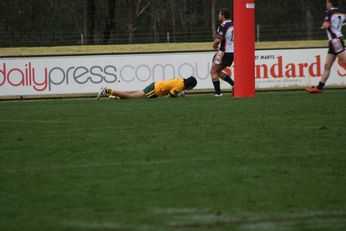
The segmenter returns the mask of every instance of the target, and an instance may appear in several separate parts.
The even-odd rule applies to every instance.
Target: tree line
[[[166,41],[168,35],[170,41],[199,41],[198,33],[204,32],[204,39],[211,39],[218,24],[217,16],[218,10],[224,7],[232,9],[233,1],[229,0],[71,0],[46,0],[42,1],[32,0],[1,0],[0,5],[0,46],[6,46],[6,41],[20,40],[24,39],[39,43],[44,36],[65,39],[71,34],[82,34],[84,43],[89,44],[101,43],[105,44],[110,43],[116,39],[125,43],[156,42]],[[303,27],[307,34],[313,34],[319,27],[322,22],[325,9],[325,0],[256,0],[256,24],[269,26],[276,28],[287,26],[294,27]],[[181,38],[180,34],[191,35],[190,39]],[[266,32],[277,36],[281,36],[275,31]]]

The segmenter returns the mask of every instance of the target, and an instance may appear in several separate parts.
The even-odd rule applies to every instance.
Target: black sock
[[[230,84],[232,86],[234,86],[234,82],[230,77],[229,75],[225,75],[224,80]]]
[[[215,91],[215,93],[219,95],[220,93],[221,95],[220,82],[219,80],[214,80],[213,83]]]
[[[325,84],[326,83],[319,82],[318,87],[317,85],[317,89],[322,90]]]

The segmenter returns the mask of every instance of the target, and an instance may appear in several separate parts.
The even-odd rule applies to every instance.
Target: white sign
[[[255,70],[256,88],[274,88],[278,89],[283,88],[304,88],[318,84],[319,81],[322,74],[327,53],[327,49],[291,49],[287,50],[269,50],[257,51],[255,57],[256,63]],[[346,65],[341,64],[341,61],[337,61],[332,70],[330,78],[327,83],[327,85],[344,86],[346,85]]]
[[[246,6],[247,9],[254,9],[255,7],[255,3],[247,3]]]
[[[0,58],[0,96],[38,95],[82,93],[97,93],[102,86],[107,86],[126,91],[133,91],[143,89],[152,82],[166,80],[176,77],[186,78],[192,75],[196,77],[198,81],[196,89],[213,89],[209,72],[212,64],[213,52],[190,52],[188,53],[166,53],[144,54],[101,55],[79,56],[33,57]],[[327,49],[291,49],[287,50],[256,50],[255,80],[257,89],[303,88],[317,84],[323,70]],[[331,76],[326,86],[346,86],[346,66],[337,61],[332,70]],[[222,88],[230,89],[229,84],[222,82]],[[233,79],[233,66],[227,70]]]

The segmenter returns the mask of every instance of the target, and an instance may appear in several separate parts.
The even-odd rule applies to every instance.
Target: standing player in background
[[[215,91],[215,96],[222,96],[220,85],[220,78],[227,82],[232,86],[234,86],[234,81],[225,73],[221,71],[224,69],[232,65],[234,57],[234,37],[233,22],[230,18],[230,10],[224,8],[219,11],[219,19],[220,25],[217,30],[217,34],[215,38],[213,44],[213,48],[218,52],[214,55],[212,66],[210,71],[211,77]]]
[[[339,7],[340,1],[338,0],[326,0],[326,5],[327,11],[325,15],[324,21],[320,29],[325,29],[327,33],[329,41],[329,48],[325,64],[323,73],[321,79],[319,83],[316,87],[309,88],[306,90],[310,93],[321,93],[324,86],[330,75],[331,69],[337,57],[344,63],[346,64],[346,58],[345,47],[343,39],[343,35],[341,31],[342,25],[346,18],[345,11]]]

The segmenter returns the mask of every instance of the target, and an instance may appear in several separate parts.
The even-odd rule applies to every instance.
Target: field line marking
[[[177,223],[179,222],[168,224],[169,227],[174,228],[192,228],[215,227],[227,225],[255,225],[267,223],[276,224],[274,223],[280,224],[282,223],[295,222],[313,220],[336,220],[334,219],[342,220],[346,219],[346,212],[339,212],[341,213],[336,213],[314,214],[303,215],[285,216],[274,216],[265,218],[251,219],[227,219],[217,220],[206,222],[195,222]]]

